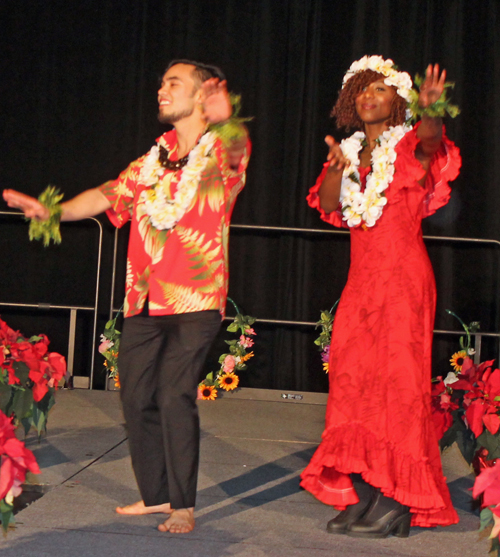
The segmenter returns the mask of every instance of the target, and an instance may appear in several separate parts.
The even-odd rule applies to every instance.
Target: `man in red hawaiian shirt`
[[[159,121],[173,125],[174,129],[162,135],[148,153],[130,164],[117,179],[85,192],[62,204],[62,221],[80,220],[106,211],[112,223],[119,227],[131,220],[131,228],[127,260],[125,314],[119,359],[122,404],[128,432],[132,462],[142,500],[115,510],[121,515],[164,513],[169,517],[157,527],[161,532],[186,533],[193,529],[199,454],[199,421],[196,403],[197,387],[206,355],[224,316],[228,282],[228,236],[230,219],[236,197],[243,187],[250,150],[248,135],[244,126],[231,124],[231,133],[224,133],[222,124],[231,117],[232,109],[224,77],[218,68],[186,60],[177,60],[168,66],[158,93]],[[48,220],[49,210],[33,198],[12,190],[4,190],[4,198],[10,206],[20,208],[29,219]]]

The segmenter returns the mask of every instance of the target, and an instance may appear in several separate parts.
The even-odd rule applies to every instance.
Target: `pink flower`
[[[114,346],[114,344],[111,340],[104,338],[99,346],[98,351],[102,354],[109,349]],[[101,335],[101,339],[102,337],[104,335]]]
[[[239,344],[245,348],[248,348],[253,346],[254,345],[254,341],[250,338],[243,335],[240,336]]]
[[[245,334],[250,335],[256,335],[256,334],[253,328],[248,328],[246,329],[245,330]]]
[[[224,360],[223,365],[223,371],[227,373],[229,373],[233,371],[235,366],[235,358],[231,355],[227,355]]]

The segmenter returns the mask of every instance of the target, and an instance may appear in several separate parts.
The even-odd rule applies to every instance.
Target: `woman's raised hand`
[[[420,87],[419,100],[419,106],[425,108],[437,101],[440,97],[444,90],[446,75],[446,70],[443,70],[439,76],[439,64],[432,65],[430,63],[426,70],[425,80]]]
[[[329,161],[329,165],[331,170],[335,170],[339,171],[344,169],[348,165],[348,161],[344,156],[340,147],[340,143],[339,145],[332,136],[329,135],[325,137],[325,143],[329,146],[329,151],[327,157],[327,161]]]

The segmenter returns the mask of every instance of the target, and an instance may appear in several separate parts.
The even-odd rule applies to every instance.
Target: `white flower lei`
[[[153,146],[147,155],[140,173],[140,182],[149,187],[141,193],[139,201],[143,203],[152,225],[159,230],[167,230],[173,228],[189,208],[197,190],[201,176],[208,162],[209,157],[216,140],[216,136],[212,131],[204,134],[189,154],[188,161],[182,170],[182,174],[175,193],[173,199],[168,199],[160,181],[166,170],[159,161],[159,149],[157,145]]]
[[[412,127],[404,124],[387,129],[378,139],[377,144],[372,152],[371,161],[371,173],[367,176],[365,189],[362,193],[359,171],[359,153],[362,148],[362,142],[365,138],[364,132],[358,131],[340,143],[341,150],[350,163],[343,171],[340,198],[340,202],[342,206],[343,220],[347,221],[348,227],[356,227],[362,224],[367,227],[372,227],[380,217],[387,200],[384,193],[394,178],[394,164],[397,157],[395,146]]]

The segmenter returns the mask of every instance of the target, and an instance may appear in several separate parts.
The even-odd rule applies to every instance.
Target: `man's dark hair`
[[[194,66],[193,73],[194,78],[198,80],[200,84],[207,80],[211,78],[217,78],[222,81],[226,79],[221,69],[214,65],[210,65],[195,61],[186,59],[175,59],[170,62],[166,68],[165,72],[169,70],[173,66],[177,64],[183,64],[190,65]]]

